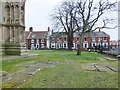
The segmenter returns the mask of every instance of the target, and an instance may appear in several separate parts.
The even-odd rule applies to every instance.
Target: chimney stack
[[[99,32],[101,32],[101,29],[99,27]]]
[[[50,32],[50,27],[48,27],[48,32]]]
[[[52,30],[52,35],[53,33],[53,28]]]
[[[33,32],[33,27],[30,27],[29,30],[29,32]]]

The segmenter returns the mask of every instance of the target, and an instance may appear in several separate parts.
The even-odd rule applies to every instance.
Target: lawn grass
[[[41,55],[38,56],[42,57],[42,60],[58,61],[62,62],[66,60],[80,60],[82,62],[87,61],[85,60],[89,61],[87,60],[93,61],[98,60],[100,60],[96,58],[98,57],[104,57],[102,55],[92,52],[83,51],[81,56],[77,56],[76,53],[78,52],[74,51],[70,51],[66,50],[68,51],[62,50],[48,50],[50,51],[44,50],[38,50],[34,51],[36,50],[32,50],[28,53],[33,53],[33,52]]]
[[[32,61],[36,60],[32,58],[30,59],[20,58],[22,59],[17,59],[6,61],[4,61],[0,62],[0,63],[2,66],[2,71],[6,71],[10,73],[13,73],[18,71],[22,69],[23,69],[23,67],[19,67],[17,66],[16,68],[16,65],[22,63]]]
[[[108,62],[110,61],[101,61],[98,59],[96,58],[99,57],[105,57],[101,55],[96,53],[92,52],[83,51],[81,56],[77,56],[76,53],[78,52],[74,51],[71,51],[73,52],[66,50],[68,51],[62,50],[31,50],[27,53],[32,53],[39,54],[41,55],[33,56],[35,58],[23,58],[15,59],[7,61],[4,61],[0,62],[0,65],[2,65],[2,70],[5,71],[9,72],[10,73],[16,72],[24,68],[22,67],[16,67],[16,65],[22,63],[32,61],[36,61],[34,60],[41,61],[53,61],[66,62],[71,61],[69,62],[76,63],[91,63],[104,62]],[[118,65],[114,62],[109,62],[114,65]]]
[[[56,65],[55,67],[51,68],[46,68],[42,69],[34,75],[29,80],[25,82],[21,85],[18,87],[25,88],[107,88],[117,88],[118,84],[118,73],[116,72],[105,72],[87,71],[83,69],[82,69],[81,65]],[[102,61],[97,58],[98,57],[104,57],[104,56],[94,52],[91,52],[83,51],[81,56],[77,56],[76,53],[77,53],[76,51],[54,50],[31,50],[27,53],[32,53],[39,54],[39,55],[27,58],[23,58],[15,59],[7,61],[0,62],[1,65],[2,63],[2,71],[6,71],[10,73],[13,73],[21,70],[25,68],[26,67],[16,67],[16,65],[26,62],[35,61],[54,61],[62,62],[81,63],[104,63],[102,62],[108,63],[114,66],[118,66],[118,63],[115,61]]]
[[[87,71],[82,69],[81,66],[77,65],[57,65],[56,67],[52,68],[45,68],[43,69],[39,72],[33,76],[27,81],[18,87],[23,88],[118,88],[118,74],[116,73],[99,72],[95,72]]]

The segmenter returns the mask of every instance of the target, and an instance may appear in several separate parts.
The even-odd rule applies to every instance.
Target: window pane
[[[85,38],[85,41],[87,41],[87,38]]]
[[[77,38],[77,41],[79,41],[79,38]]]
[[[33,40],[32,38],[31,43],[34,43],[34,39]]]
[[[64,38],[64,41],[66,41],[66,38]]]
[[[92,41],[95,41],[95,38],[92,38]]]
[[[107,40],[106,36],[105,38],[104,36],[104,40]]]

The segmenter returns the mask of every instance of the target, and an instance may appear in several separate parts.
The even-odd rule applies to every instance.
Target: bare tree
[[[79,48],[77,54],[77,55],[81,55],[81,51],[82,41],[84,34],[89,32],[94,31],[99,28],[106,28],[111,29],[111,27],[107,27],[107,24],[114,19],[107,18],[103,19],[102,17],[105,13],[106,12],[109,10],[109,11],[113,9],[116,5],[116,2],[112,3],[107,0],[99,0],[98,3],[97,1],[95,5],[94,1],[95,3],[95,0],[79,0],[77,3],[76,7],[77,9],[77,16],[79,19],[80,17],[82,21],[81,22],[83,23],[79,23],[77,19],[78,18],[74,18],[74,21],[76,21],[75,23],[79,29],[80,34],[79,32],[80,39]],[[98,27],[97,23],[101,20],[103,21],[101,23],[104,23],[100,25],[102,26],[99,25]]]
[[[73,1],[65,1],[63,2],[62,2],[61,6],[55,9],[54,15],[53,13],[52,16],[52,20],[54,23],[53,24],[55,29],[59,29],[58,30],[59,33],[61,29],[63,33],[64,32],[65,32],[67,36],[68,40],[68,49],[71,50],[72,50],[73,40],[73,33],[77,31],[78,30],[75,24],[74,18],[76,17],[77,10],[76,12],[77,8],[76,10],[76,3]]]
[[[87,33],[89,33],[96,30],[100,28],[105,28],[112,29],[106,25],[109,23],[114,19],[112,18],[107,18],[109,17],[103,18],[103,17],[106,13],[106,12],[110,11],[116,6],[116,2],[112,3],[107,0],[78,0],[76,1],[64,1],[61,5],[60,7],[55,9],[55,13],[53,14],[52,15],[52,19],[54,23],[54,26],[55,28],[60,30],[61,29],[66,32],[66,34],[68,37],[68,47],[71,51],[72,50],[73,38],[73,33],[77,31],[79,33],[80,41],[78,50],[77,55],[81,55],[81,48],[84,34]],[[99,26],[98,24],[97,26],[98,22],[102,23]]]

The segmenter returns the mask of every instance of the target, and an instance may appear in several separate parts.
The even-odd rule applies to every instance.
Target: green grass
[[[21,58],[23,59],[17,59],[6,61],[4,61],[0,62],[0,65],[2,65],[2,71],[6,71],[10,73],[16,72],[24,68],[22,67],[16,67],[16,65],[22,63],[32,61],[36,60],[32,58],[33,59],[27,59]]]
[[[24,62],[35,61],[35,60],[42,61],[53,61],[66,62],[71,61],[69,62],[76,63],[89,63],[104,62],[108,62],[110,61],[101,61],[98,59],[96,58],[99,57],[105,57],[101,55],[96,53],[92,52],[83,51],[81,56],[77,56],[76,53],[77,53],[76,51],[72,51],[71,53],[71,51],[59,50],[30,50],[29,53],[32,53],[41,54],[37,56],[32,56],[36,58],[27,58],[29,59],[25,58],[15,59],[7,61],[0,62],[0,65],[2,65],[2,70],[5,71],[9,72],[10,73],[16,72],[24,68],[22,67],[16,67],[16,65]],[[114,62],[109,62],[114,65],[118,65]],[[8,57],[7,55],[6,59]],[[5,56],[4,57],[5,59]]]
[[[56,65],[55,67],[51,68],[45,68],[41,70],[38,72],[27,81],[21,85],[19,86],[22,88],[107,88],[117,88],[118,84],[118,73],[116,72],[109,72],[111,73],[103,72],[99,72],[87,71],[83,69],[82,69],[80,65]],[[2,70],[7,72],[12,73],[19,71],[25,68],[26,67],[21,67],[15,66],[21,63],[33,61],[56,61],[63,62],[80,63],[100,63],[105,62],[110,64],[114,66],[118,66],[118,63],[115,61],[102,61],[96,58],[99,57],[105,57],[101,55],[94,52],[91,52],[83,51],[81,56],[77,56],[76,53],[78,52],[74,51],[60,50],[30,50],[29,53],[32,53],[39,54],[41,55],[34,56],[31,58],[23,58],[15,59],[7,61],[0,62],[0,66],[2,63]],[[4,58],[6,58],[5,56]]]
[[[19,86],[21,88],[118,88],[118,74],[116,73],[99,72],[94,72],[86,71],[81,68],[81,66],[77,65],[57,65],[56,67],[52,68],[45,68],[41,70],[41,71],[36,74],[30,79],[26,82]]]
[[[83,62],[90,60],[93,61],[98,60],[97,57],[104,57],[102,55],[94,53],[95,52],[91,52],[83,51],[81,56],[77,56],[76,53],[78,52],[74,51],[70,52],[71,51],[57,50],[50,50],[48,51],[44,50],[38,51],[40,50],[33,51],[35,50],[31,50],[30,53],[34,53],[33,52],[41,55],[38,56],[42,57],[42,60],[46,60],[59,61],[61,62],[67,60],[81,60],[79,61]]]

